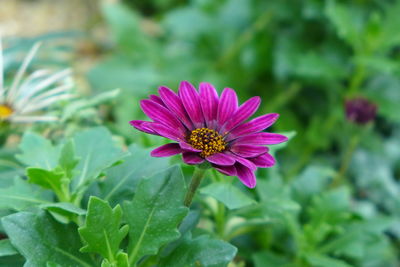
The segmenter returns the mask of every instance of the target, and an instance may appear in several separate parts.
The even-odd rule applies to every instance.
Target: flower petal
[[[185,142],[180,142],[179,144],[182,149],[186,151],[197,152],[201,152],[201,150],[197,149],[196,149],[187,143]]]
[[[254,188],[256,185],[256,178],[254,172],[245,166],[241,164],[237,164],[235,165],[236,169],[238,178],[241,180],[244,185],[250,188]]]
[[[155,131],[150,128],[147,127],[147,123],[150,123],[146,121],[137,120],[133,120],[129,122],[133,127],[140,131],[151,134],[158,135]]]
[[[270,113],[256,118],[246,123],[240,125],[234,129],[229,133],[228,134],[225,140],[230,141],[239,137],[247,135],[261,131],[267,128],[273,124],[278,118],[279,114],[274,113]]]
[[[184,152],[182,155],[183,161],[187,164],[191,165],[195,165],[200,164],[204,162],[204,159],[200,157],[198,153],[188,152]]]
[[[249,145],[239,144],[235,144],[231,147],[230,151],[234,153],[239,156],[246,158],[250,158],[258,156],[267,152],[268,152],[269,149],[267,147],[261,146]]]
[[[217,153],[207,157],[206,156],[206,160],[212,163],[223,166],[229,166],[234,164],[235,163],[235,159],[233,156],[223,153]]]
[[[154,131],[159,135],[170,139],[178,142],[182,142],[184,139],[184,135],[179,131],[175,129],[173,129],[160,123],[147,123],[146,126]]]
[[[275,160],[273,156],[267,153],[266,153],[264,154],[263,154],[254,158],[250,158],[249,160],[251,161],[258,167],[266,168],[271,167],[275,165]]]
[[[256,170],[257,168],[257,167],[254,163],[247,159],[237,155],[231,152],[225,152],[228,154],[233,156],[237,162],[247,167],[252,170]]]
[[[219,102],[218,95],[215,89],[211,84],[203,82],[204,83],[200,83],[199,89],[200,101],[205,121],[206,126],[211,129],[215,129],[216,125],[217,118],[218,112],[218,104]]]
[[[220,101],[218,107],[218,116],[217,114],[218,120],[218,125],[221,126],[232,116],[237,109],[238,105],[238,99],[236,94],[234,90],[229,88],[225,88],[221,95]]]
[[[289,139],[285,136],[280,134],[263,132],[258,132],[260,133],[256,133],[244,136],[234,140],[234,143],[238,143],[256,145],[269,145],[278,144],[286,141]]]
[[[180,85],[178,94],[179,96],[182,101],[183,105],[191,120],[192,121],[195,128],[200,128],[204,126],[204,120],[199,100],[199,96],[196,90],[193,85],[186,81],[182,81]]]
[[[182,149],[180,148],[179,144],[175,143],[168,143],[170,144],[166,144],[157,148],[152,151],[151,152],[151,156],[156,157],[167,157],[175,155],[182,153]]]
[[[213,166],[216,170],[225,175],[230,176],[236,176],[237,174],[237,173],[236,169],[234,165],[228,166],[222,166],[213,164]]]
[[[186,112],[181,100],[172,90],[166,87],[162,86],[159,89],[159,93],[163,102],[168,108],[170,110],[175,114],[177,118],[181,120],[184,125],[190,130],[193,129],[193,125],[189,118],[187,113]]]
[[[229,132],[251,116],[256,112],[261,102],[261,101],[260,97],[256,96],[251,98],[241,105],[236,111],[233,115],[226,123],[223,127],[222,126],[221,132]]]
[[[140,104],[144,113],[155,122],[157,122],[165,125],[169,127],[176,128],[182,131],[186,131],[184,127],[180,121],[166,108],[156,103],[151,100],[141,100]]]
[[[151,100],[158,104],[162,106],[165,106],[164,102],[162,100],[159,96],[155,95],[149,95],[150,100]]]

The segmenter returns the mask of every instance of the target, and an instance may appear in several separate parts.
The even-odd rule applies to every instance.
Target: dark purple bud
[[[357,98],[350,99],[345,101],[346,116],[347,120],[362,125],[374,120],[376,115],[377,108],[376,104],[373,103],[367,99],[361,97],[357,97]]]

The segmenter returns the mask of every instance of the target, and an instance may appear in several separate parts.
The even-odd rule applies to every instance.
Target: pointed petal
[[[31,62],[33,58],[41,45],[40,41],[39,43],[35,43],[28,53],[28,54],[24,59],[22,64],[18,70],[16,75],[7,94],[7,99],[9,102],[13,102],[14,98],[18,95],[18,88],[22,79],[22,78],[25,73],[27,68]]]
[[[137,120],[133,120],[129,122],[134,128],[140,131],[151,134],[158,135],[155,131],[147,127],[146,126],[147,122],[148,124],[149,122]]]
[[[204,126],[204,120],[203,116],[199,99],[199,96],[196,90],[193,85],[186,81],[182,81],[179,88],[179,93],[178,93],[181,100],[185,109],[189,116],[195,128],[200,128]]]
[[[204,83],[200,83],[199,89],[200,101],[205,121],[207,127],[211,129],[215,129],[216,125],[217,118],[218,112],[218,104],[219,102],[218,95],[215,89],[211,84],[203,82]]]
[[[248,159],[251,161],[258,167],[266,168],[271,167],[275,165],[275,160],[273,156],[267,153],[264,154],[253,158]]]
[[[184,141],[184,136],[181,131],[177,130],[178,129],[173,129],[170,127],[160,123],[148,123],[147,122],[146,127],[148,127],[154,131],[159,135],[164,137],[175,141],[180,142]]]
[[[59,118],[55,116],[45,116],[47,115],[41,116],[28,116],[14,115],[6,119],[9,121],[11,121],[17,123],[26,123],[45,122],[51,122],[59,120]]]
[[[16,96],[19,102],[24,102],[29,104],[31,97],[41,92],[46,90],[48,87],[52,86],[57,83],[62,85],[65,84],[69,84],[72,86],[70,79],[71,75],[71,69],[66,69],[55,73],[49,72],[51,71],[45,70],[37,71],[28,76],[28,77],[18,89],[18,93]]]
[[[245,166],[241,164],[237,164],[235,165],[236,169],[238,178],[241,180],[244,185],[250,188],[254,188],[256,185],[256,178],[254,172]]]
[[[183,142],[179,143],[179,144],[182,149],[186,151],[197,152],[201,152],[201,150],[193,148],[191,145],[185,142]]]
[[[225,175],[230,176],[236,176],[237,174],[236,169],[234,165],[228,166],[222,166],[213,164],[213,166],[216,170]]]
[[[247,159],[239,156],[231,152],[225,152],[228,154],[234,157],[237,162],[247,167],[252,170],[256,170],[257,168],[257,167],[254,163]]]
[[[263,132],[259,132],[241,137],[233,141],[235,143],[247,144],[252,145],[269,145],[278,144],[286,141],[289,139],[285,136],[280,134]]]
[[[229,166],[234,164],[235,162],[235,158],[232,156],[228,154],[221,153],[217,153],[210,156],[206,157],[206,160],[212,163],[223,166]]]
[[[151,152],[151,156],[154,157],[167,157],[175,155],[182,153],[182,149],[180,148],[179,144],[175,143],[169,143],[171,144],[166,144],[157,148],[152,151]]]
[[[142,109],[145,114],[155,122],[157,122],[165,125],[172,128],[177,129],[183,132],[185,131],[185,129],[181,122],[166,108],[150,100],[141,100],[140,103]]]
[[[230,151],[234,153],[239,156],[246,158],[250,158],[258,156],[267,152],[268,152],[269,149],[267,147],[261,146],[249,145],[235,144],[231,147]]]
[[[165,107],[165,105],[161,98],[159,96],[155,95],[149,95],[149,99],[158,104]]]
[[[221,95],[221,96],[218,107],[218,125],[221,126],[232,116],[237,109],[238,105],[238,99],[236,94],[234,90],[229,88],[225,88]]]
[[[77,95],[65,93],[58,95],[52,96],[42,100],[39,100],[39,102],[31,102],[24,106],[19,112],[22,114],[30,113],[50,106],[57,102],[64,100],[70,99],[76,97]]]
[[[159,93],[163,102],[168,109],[172,111],[176,116],[189,130],[193,130],[193,125],[188,116],[187,112],[186,112],[181,100],[172,90],[166,87],[163,86],[159,88]]]
[[[187,164],[191,165],[195,165],[200,164],[204,162],[204,159],[199,156],[198,153],[188,152],[184,152],[182,155],[183,161]]]
[[[225,140],[230,141],[239,137],[247,135],[261,131],[267,128],[273,124],[278,118],[280,114],[272,113],[271,114],[267,114],[256,118],[250,121],[240,125],[234,129],[229,133],[228,134]]]
[[[261,101],[260,97],[256,96],[251,98],[241,105],[233,115],[226,123],[222,129],[221,128],[221,132],[228,132],[230,131],[239,125],[254,114],[257,110],[261,102]]]

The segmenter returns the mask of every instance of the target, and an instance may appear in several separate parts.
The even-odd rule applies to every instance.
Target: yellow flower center
[[[13,112],[13,110],[8,105],[0,104],[0,120],[7,119]]]
[[[200,156],[204,158],[213,154],[221,152],[226,149],[226,143],[221,135],[216,131],[211,129],[205,128],[200,128],[193,130],[190,134],[188,138],[188,142],[193,148],[201,150]]]

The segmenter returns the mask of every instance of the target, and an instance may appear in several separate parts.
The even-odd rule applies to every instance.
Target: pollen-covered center
[[[211,155],[224,151],[226,147],[226,143],[221,135],[216,131],[211,129],[205,128],[199,128],[192,131],[188,137],[188,142],[193,148],[201,150],[200,156],[204,158]]]
[[[6,105],[0,104],[0,120],[5,119],[7,119],[13,112],[14,111],[10,107]]]

